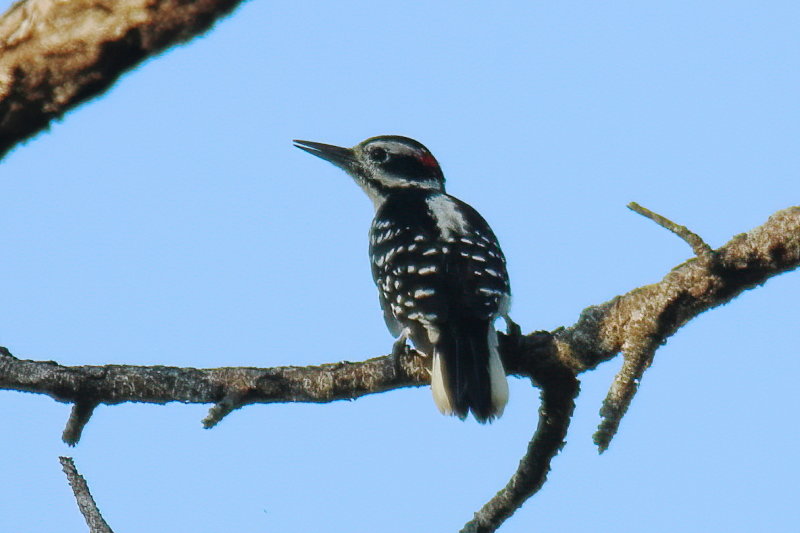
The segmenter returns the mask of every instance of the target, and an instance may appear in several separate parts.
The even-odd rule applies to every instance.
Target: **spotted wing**
[[[379,299],[387,327],[394,336],[398,336],[404,327],[424,325],[436,319],[440,311],[440,305],[435,300],[425,301],[429,295],[428,286],[425,281],[439,267],[435,267],[424,257],[423,243],[432,243],[435,237],[419,227],[415,227],[403,220],[375,217],[370,234],[370,253],[372,274],[379,293]]]
[[[394,213],[390,210],[378,213],[371,228],[370,251],[373,277],[378,287],[380,301],[389,330],[396,335],[405,327],[410,327],[415,344],[424,349],[427,340],[433,343],[439,327],[455,317],[482,320],[490,320],[508,311],[509,287],[504,257],[493,233],[486,222],[473,208],[449,196],[468,221],[459,230],[443,232],[435,220],[424,208]]]
[[[510,287],[505,258],[496,237],[488,224],[479,213],[467,204],[451,197],[467,220],[465,231],[453,232],[446,240],[446,244],[453,248],[445,261],[450,273],[445,278],[449,296],[463,312],[467,312],[475,318],[493,319],[498,316],[507,314],[510,303]]]

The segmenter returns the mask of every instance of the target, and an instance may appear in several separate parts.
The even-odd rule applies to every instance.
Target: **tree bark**
[[[51,122],[79,104],[104,92],[126,71],[170,46],[183,42],[208,30],[214,22],[231,11],[239,4],[240,0],[200,0],[192,1],[170,0],[25,0],[14,5],[0,19],[0,158],[20,142],[47,128]]]

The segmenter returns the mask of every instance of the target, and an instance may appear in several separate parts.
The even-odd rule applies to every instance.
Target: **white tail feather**
[[[509,389],[505,371],[499,354],[496,330],[491,326],[488,333],[489,356],[488,366],[489,374],[489,382],[493,412],[489,420],[499,418],[503,413],[509,397]],[[449,393],[445,379],[444,361],[438,352],[434,350],[432,365],[431,388],[435,404],[441,413],[447,415],[454,415],[453,403]]]
[[[434,350],[432,366],[431,388],[433,395],[434,401],[440,412],[446,415],[453,415],[453,410],[452,403],[445,384],[444,379],[443,358]]]
[[[498,350],[498,338],[493,324],[489,329],[488,340],[490,353],[489,364],[489,370],[492,404],[494,411],[494,418],[498,418],[502,415],[509,398],[509,393],[508,384],[504,368]]]

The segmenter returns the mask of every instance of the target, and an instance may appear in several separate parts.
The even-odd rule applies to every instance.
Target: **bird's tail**
[[[436,405],[443,414],[454,415],[464,420],[470,410],[479,422],[485,423],[501,416],[508,399],[508,386],[504,369],[498,352],[496,332],[492,323],[484,321],[474,321],[466,326],[443,328],[434,347],[432,377],[432,391]]]

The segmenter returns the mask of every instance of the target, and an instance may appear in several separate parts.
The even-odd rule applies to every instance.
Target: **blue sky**
[[[373,206],[342,172],[292,147],[294,137],[349,146],[379,133],[411,136],[428,145],[444,168],[449,192],[479,208],[498,234],[508,259],[515,300],[512,315],[527,331],[573,324],[582,308],[657,280],[692,255],[684,242],[624,207],[633,200],[695,230],[714,247],[762,222],[800,199],[800,33],[800,8],[796,2],[544,3],[435,2],[386,5],[347,1],[334,4],[249,2],[204,37],[170,51],[128,74],[107,94],[81,107],[0,162],[0,292],[0,342],[17,356],[71,365],[116,363],[205,367],[297,365],[363,359],[388,352],[392,341],[383,323],[365,252]],[[282,532],[456,531],[510,477],[535,427],[538,391],[513,378],[510,404],[503,419],[488,427],[439,416],[426,387],[333,404],[252,406],[234,413],[211,431],[200,428],[208,406],[127,405],[98,408],[77,449],[68,449],[59,439],[70,408],[41,396],[0,391],[5,436],[0,445],[0,532],[86,531],[56,456],[72,454],[115,531]],[[686,325],[660,349],[610,450],[600,457],[591,442],[599,408],[620,359],[582,376],[583,389],[565,449],[555,460],[548,483],[500,531],[791,532],[797,529],[799,327],[800,273],[785,274]]]

